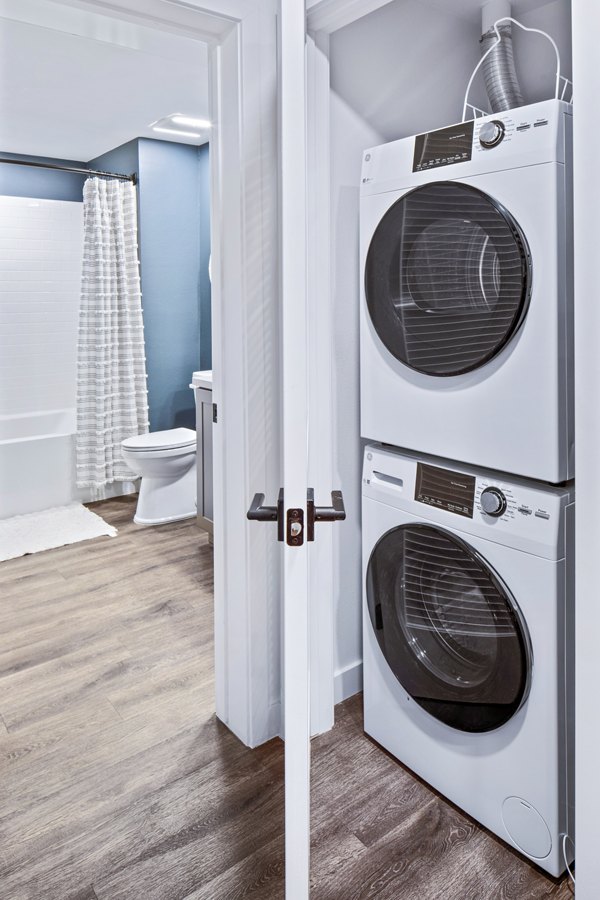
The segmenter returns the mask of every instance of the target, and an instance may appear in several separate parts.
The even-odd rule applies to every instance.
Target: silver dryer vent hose
[[[502,38],[501,42],[491,51],[482,64],[484,74],[486,89],[491,106],[492,112],[506,111],[523,105],[523,98],[518,81],[514,64],[511,23],[507,22],[497,27]],[[482,54],[486,52],[497,40],[497,35],[492,27],[480,39]]]

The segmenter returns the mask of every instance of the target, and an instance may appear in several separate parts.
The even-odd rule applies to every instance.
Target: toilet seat
[[[122,448],[128,451],[139,453],[151,453],[155,455],[159,452],[196,447],[196,432],[191,429],[182,427],[168,430],[147,433],[129,438],[122,441]]]

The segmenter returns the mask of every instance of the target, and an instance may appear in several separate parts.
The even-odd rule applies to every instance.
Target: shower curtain
[[[86,180],[84,187],[84,245],[77,362],[77,487],[91,488],[93,497],[102,498],[106,484],[131,480],[135,477],[122,459],[120,443],[124,439],[148,431],[147,385],[137,237],[136,189],[130,181],[92,177]]]

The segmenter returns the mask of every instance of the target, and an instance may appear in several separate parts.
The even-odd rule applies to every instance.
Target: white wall
[[[360,440],[358,351],[359,345],[359,263],[358,196],[362,153],[365,148],[382,143],[383,138],[332,91],[330,112],[331,144],[331,201],[333,340],[333,393],[335,484],[343,490],[348,519],[334,528],[335,639],[335,702],[339,701],[361,689],[361,533],[360,529],[362,444]]]
[[[472,23],[447,12],[427,6],[417,0],[405,0],[386,5],[376,12],[332,34],[330,45],[331,77],[333,90],[388,141],[460,121],[465,88],[471,73],[479,58],[479,17],[475,17]],[[481,94],[475,93],[475,99],[482,100]]]
[[[44,410],[76,408],[76,353],[83,233],[82,203],[1,196],[0,201],[0,417]]]
[[[529,102],[535,102],[554,96],[555,55],[548,41],[540,36],[527,34],[515,27],[513,42],[518,75],[525,100]],[[561,73],[570,79],[572,74],[571,29],[571,0],[554,0],[547,5],[531,11],[521,13],[515,16],[524,25],[546,31],[557,43],[561,59]]]

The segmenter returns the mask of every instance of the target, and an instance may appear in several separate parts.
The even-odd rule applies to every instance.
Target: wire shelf
[[[540,29],[528,27],[510,16],[506,16],[495,21],[493,26],[497,39],[480,58],[472,73],[466,88],[463,106],[462,121],[479,118],[492,114],[492,110],[484,110],[469,102],[469,95],[476,76],[485,60],[496,48],[501,43],[502,39],[498,26],[503,23],[510,22],[526,32],[539,34],[548,40],[552,46],[556,57],[555,88],[554,99],[559,99],[569,103],[573,103],[573,82],[561,73],[560,53],[554,40],[548,33]]]

